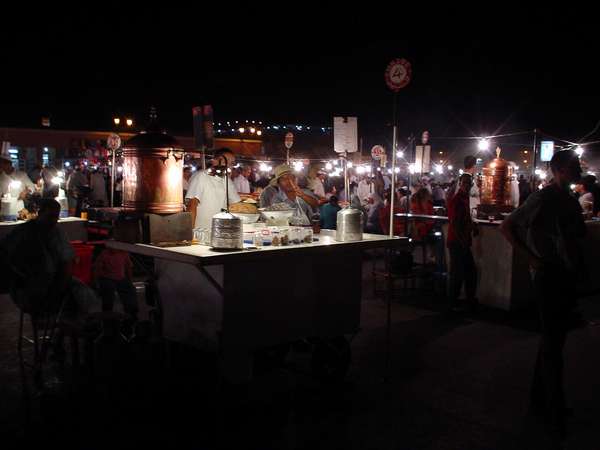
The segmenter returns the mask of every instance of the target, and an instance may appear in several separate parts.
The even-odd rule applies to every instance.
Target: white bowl
[[[260,217],[260,214],[237,213],[236,213],[230,213],[236,217],[241,219],[243,224],[249,224],[254,223],[258,221]]]
[[[266,211],[263,209],[259,209],[262,216],[266,221],[270,219],[275,220],[287,219],[291,218],[294,214],[295,210],[294,209],[284,210]]]

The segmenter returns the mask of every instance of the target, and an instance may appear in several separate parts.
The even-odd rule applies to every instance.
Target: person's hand
[[[28,189],[26,188],[22,191],[21,191],[18,197],[18,200],[25,200],[28,193]]]

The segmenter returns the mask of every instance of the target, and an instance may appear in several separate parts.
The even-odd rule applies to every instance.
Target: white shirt
[[[357,189],[356,194],[359,198],[361,201],[361,203],[366,203],[368,199],[371,195],[374,189],[373,188],[373,183],[368,184],[366,180],[361,180],[358,185]]]
[[[593,195],[591,192],[587,192],[579,197],[579,202],[583,211],[587,213],[587,212],[591,212],[593,211],[593,207],[594,199]]]
[[[35,186],[34,184],[25,172],[15,170],[12,174],[9,175],[3,172],[0,173],[0,194],[5,194],[9,192],[10,184],[13,181],[21,181],[21,190],[27,188],[32,191],[35,191]]]
[[[250,194],[250,184],[247,178],[240,174],[233,181],[233,182],[238,193]]]
[[[196,218],[194,228],[198,228],[211,229],[212,217],[226,207],[226,182],[225,178],[209,175],[204,171],[198,171],[190,179],[189,184],[189,188],[186,194],[186,198],[196,198],[199,202],[196,213]],[[240,198],[233,183],[229,183],[229,204],[240,202]]]
[[[316,195],[320,197],[325,197],[325,191],[323,183],[321,179],[317,177],[308,180],[308,188]]]

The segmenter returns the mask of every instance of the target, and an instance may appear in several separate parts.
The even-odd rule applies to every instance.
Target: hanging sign
[[[108,136],[107,141],[107,148],[111,150],[112,151],[114,151],[121,147],[121,140],[120,136],[114,133],[112,133]]]
[[[395,92],[399,91],[402,88],[409,84],[412,76],[412,70],[411,65],[406,59],[395,59],[388,64],[385,73],[385,80],[389,89]]]
[[[356,117],[334,117],[334,151],[337,153],[352,153],[358,151],[358,142],[357,119]]]
[[[375,145],[371,150],[371,154],[373,159],[376,160],[380,160],[385,153],[385,149],[380,145]]]

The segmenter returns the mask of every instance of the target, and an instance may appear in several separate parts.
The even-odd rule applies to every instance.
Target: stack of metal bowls
[[[341,242],[346,242],[359,241],[363,239],[363,231],[364,219],[362,211],[352,206],[345,207],[337,213],[337,223],[335,240]]]
[[[243,227],[241,219],[227,212],[222,212],[213,216],[211,230],[211,247],[216,250],[239,250],[243,249]]]

